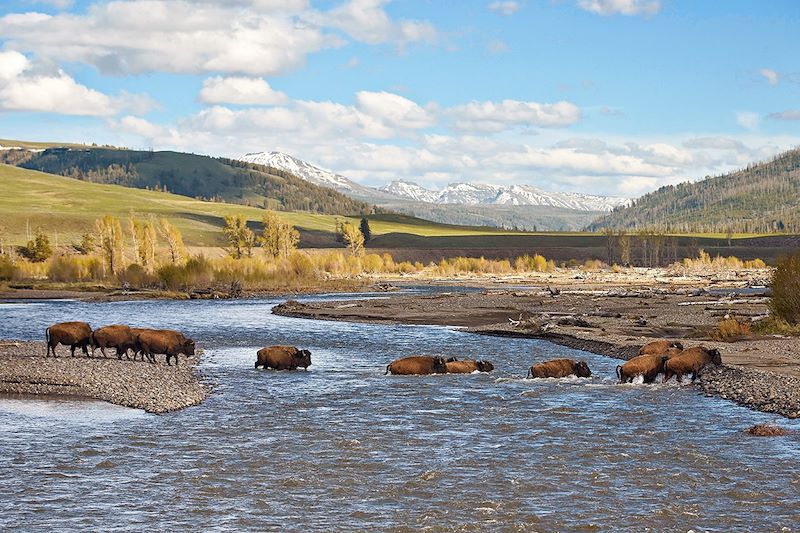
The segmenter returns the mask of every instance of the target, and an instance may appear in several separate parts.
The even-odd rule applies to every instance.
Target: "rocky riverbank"
[[[428,296],[395,296],[385,299],[341,302],[332,301],[305,303],[289,301],[273,309],[274,313],[296,317],[374,323],[402,323],[462,326],[466,331],[487,335],[541,338],[561,345],[624,360],[636,355],[638,348],[650,340],[665,338],[680,340],[687,347],[703,345],[720,349],[725,364],[702,373],[699,386],[705,393],[723,398],[757,410],[794,418],[800,417],[800,338],[755,337],[732,342],[715,342],[707,335],[718,321],[727,315],[745,320],[767,314],[766,300],[762,295],[725,293],[716,295],[706,290],[637,290],[625,289],[560,291],[543,289],[525,289],[443,294]]]
[[[45,344],[40,341],[0,341],[0,394],[59,395],[97,399],[158,414],[177,410],[201,403],[209,394],[211,388],[204,380],[197,368],[197,356],[187,359],[181,355],[180,366],[168,366],[162,361],[155,365],[140,361],[120,360],[113,356],[106,359],[101,357],[89,358],[82,354],[73,358],[68,355],[68,348],[60,347],[61,356],[45,358]]]

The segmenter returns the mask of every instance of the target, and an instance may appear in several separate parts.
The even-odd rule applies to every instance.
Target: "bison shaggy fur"
[[[86,322],[63,322],[51,326],[46,329],[45,333],[47,348],[46,357],[52,351],[53,356],[56,357],[55,347],[61,344],[70,346],[71,350],[71,354],[74,358],[76,348],[80,347],[84,353],[88,356],[88,347],[91,342],[92,329]]]
[[[620,383],[632,382],[636,376],[642,375],[645,383],[654,383],[658,375],[664,373],[664,365],[669,358],[667,355],[653,354],[647,355],[640,355],[631,359],[622,365],[617,366],[616,370]]]
[[[174,356],[177,366],[179,353],[189,356],[195,355],[195,344],[193,340],[186,337],[179,332],[171,330],[144,330],[139,332],[136,341],[137,347],[151,362],[155,362],[155,354],[165,354],[167,364],[171,366],[170,359]]]
[[[529,370],[528,377],[539,378],[561,378],[573,375],[579,377],[591,377],[591,372],[585,360],[577,362],[571,359],[555,359],[532,365]]]
[[[675,376],[678,382],[681,382],[684,374],[692,373],[692,382],[696,379],[701,370],[708,364],[722,364],[720,351],[716,349],[710,350],[702,346],[700,347],[694,347],[683,351],[678,355],[669,359],[665,364],[664,381],[665,383]]]
[[[410,356],[396,360],[387,365],[385,374],[408,375],[442,374],[448,371],[447,364],[444,358],[439,356],[422,356],[417,355]]]
[[[494,366],[491,362],[482,360],[474,361],[476,360],[450,361],[446,361],[447,373],[471,373],[476,371],[485,372],[490,372],[494,370]]]
[[[265,369],[270,368],[276,370],[295,370],[300,367],[307,369],[311,364],[311,352],[305,349],[301,350],[293,346],[270,346],[258,350],[255,364],[255,368],[262,367]]]
[[[637,355],[661,355],[666,353],[671,349],[683,350],[683,346],[682,343],[676,341],[660,340],[656,340],[648,343],[641,347]]]
[[[113,325],[101,327],[91,333],[91,346],[92,356],[98,347],[105,358],[107,355],[104,349],[108,348],[115,348],[117,357],[121,359],[123,353],[126,354],[129,349],[135,349],[134,337],[130,327],[126,325]]]

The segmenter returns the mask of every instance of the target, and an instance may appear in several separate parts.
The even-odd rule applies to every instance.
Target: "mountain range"
[[[397,180],[379,188],[368,187],[357,183],[344,176],[325,170],[287,154],[279,152],[246,153],[240,160],[283,170],[317,185],[331,188],[359,200],[373,203],[386,208],[443,223],[478,224],[525,229],[546,229],[553,230],[580,229],[603,214],[631,202],[627,198],[595,196],[577,193],[551,192],[525,185],[495,185],[479,183],[453,183],[438,191],[427,189],[409,181]]]

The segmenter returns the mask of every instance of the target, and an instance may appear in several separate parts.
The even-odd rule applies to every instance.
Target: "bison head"
[[[182,343],[181,350],[184,355],[191,356],[195,355],[195,343],[192,339],[187,339]]]
[[[494,370],[494,367],[492,363],[488,361],[480,360],[476,362],[477,367],[480,372],[490,372]]]
[[[591,372],[588,365],[585,361],[578,361],[575,366],[575,375],[578,377],[591,377]]]
[[[717,365],[723,364],[722,363],[721,354],[718,349],[713,349],[708,351],[708,352],[711,357],[713,363]]]
[[[299,367],[306,368],[311,365],[311,352],[306,349],[301,350],[297,350],[293,356],[295,364]]]
[[[446,362],[454,362],[458,361],[457,357],[451,357],[447,358]]]
[[[446,361],[443,357],[437,356],[433,358],[433,373],[447,373]]]

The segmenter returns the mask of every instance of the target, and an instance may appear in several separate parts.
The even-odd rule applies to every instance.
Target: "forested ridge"
[[[100,148],[73,149],[54,148],[38,152],[23,150],[12,150],[2,153],[2,162],[33,170],[70,177],[89,182],[122,185],[128,187],[167,191],[204,200],[223,201],[286,211],[305,211],[324,214],[354,215],[374,212],[374,206],[352,199],[332,189],[318,186],[279,169],[232,160],[178,152],[162,151],[158,152]]]
[[[631,206],[617,209],[596,221],[589,228],[593,230],[605,228],[637,230],[648,229],[670,232],[753,233],[800,232],[800,148],[796,148],[779,155],[771,160],[750,165],[740,170],[692,183],[665,186],[634,201]]]

